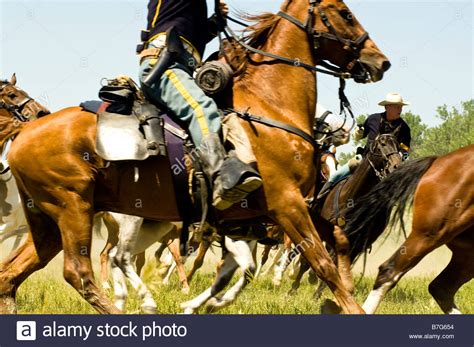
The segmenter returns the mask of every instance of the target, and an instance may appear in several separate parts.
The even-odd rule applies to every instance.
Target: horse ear
[[[11,78],[10,82],[11,83],[9,84],[16,85],[17,79],[16,80],[16,75],[14,72]]]

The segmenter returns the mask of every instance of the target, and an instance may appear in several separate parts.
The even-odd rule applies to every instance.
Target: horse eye
[[[346,10],[342,10],[341,9],[340,14],[344,19],[350,23],[352,23],[353,17],[352,13],[350,11]]]
[[[16,95],[12,93],[10,93],[9,92],[8,97],[12,99],[16,98]]]

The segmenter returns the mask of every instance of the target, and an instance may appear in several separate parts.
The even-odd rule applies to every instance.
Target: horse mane
[[[362,197],[356,200],[352,208],[346,210],[345,218],[347,222],[344,229],[351,246],[351,260],[354,261],[362,254],[368,251],[373,243],[383,232],[388,224],[393,226],[397,220],[400,224],[401,230],[405,231],[404,215],[407,208],[410,208],[413,202],[413,195],[423,174],[429,169],[434,161],[438,157],[432,156],[406,161],[398,168],[375,186],[373,187],[371,191]]]
[[[22,129],[25,123],[19,121],[14,119],[9,111],[3,108],[0,108],[0,148],[3,147],[5,142],[10,138],[18,134]]]
[[[251,15],[243,12],[238,14],[239,18],[245,21],[253,23],[243,30],[243,34],[242,41],[254,48],[259,49],[265,44],[275,28],[281,17],[275,14],[266,12],[258,15]],[[234,71],[234,75],[237,76],[245,72],[247,66],[250,61],[250,57],[247,50],[232,38],[224,41],[224,55],[228,58],[228,62]]]

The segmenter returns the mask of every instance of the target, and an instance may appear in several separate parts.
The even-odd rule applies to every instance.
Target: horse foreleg
[[[275,286],[279,287],[281,284],[284,272],[285,272],[289,264],[289,257],[291,249],[285,247],[281,257],[280,258],[277,266],[275,266],[274,272],[274,276],[272,281]]]
[[[155,256],[157,267],[161,262],[161,257],[164,251],[167,247],[168,246],[164,243],[161,243],[157,250],[155,252]]]
[[[293,195],[281,194],[272,201],[272,209],[275,214],[275,220],[285,231],[295,245],[295,249],[301,253],[319,277],[325,281],[333,293],[339,305],[345,313],[363,313],[362,309],[355,301],[350,292],[346,289],[336,268],[324,246],[313,224],[303,197],[299,198]],[[287,208],[291,205],[291,209]]]
[[[140,277],[140,275],[145,263],[145,252],[141,252],[135,255],[135,262],[136,272]]]
[[[175,237],[167,241],[168,248],[174,259],[176,266],[178,274],[179,280],[182,286],[182,293],[188,294],[190,290],[184,266],[180,252],[180,241],[179,237]],[[169,274],[170,276],[171,272],[170,270]]]
[[[454,299],[456,294],[460,287],[469,281],[474,278],[474,246],[472,240],[463,240],[459,237],[446,245],[452,250],[452,257],[447,267],[429,284],[429,291],[445,314],[460,314],[461,312],[456,305]],[[468,232],[474,233],[474,229],[471,231],[466,231],[465,234]]]
[[[187,276],[188,283],[190,283],[192,278],[197,270],[202,266],[205,256],[211,244],[211,242],[203,240],[200,244],[198,250],[198,254],[195,259],[192,268]]]
[[[267,261],[269,256],[269,254],[272,248],[273,247],[269,245],[265,245],[264,248],[264,250],[262,252],[262,256],[260,261],[258,264],[257,269],[255,273],[255,278],[257,278],[260,274],[263,267]],[[258,249],[257,247],[256,250]]]
[[[105,245],[103,249],[100,254],[100,264],[101,262],[100,278],[101,284],[103,289],[110,289],[110,286],[108,282],[109,274],[108,272],[109,268],[109,254],[112,249],[116,246],[118,242],[118,238],[119,228],[118,224],[112,216],[108,213],[103,213],[99,216],[101,216],[108,232],[107,240]],[[94,219],[94,227],[98,227],[101,225],[99,224],[100,220]]]
[[[253,251],[256,247],[256,241],[252,241],[248,242],[244,241],[236,241],[226,238],[225,242],[227,250],[229,251],[238,265],[242,270],[243,273],[241,278],[228,290],[219,298],[213,297],[205,303],[209,310],[221,308],[230,304],[235,301],[237,297],[241,292],[253,279],[255,271],[255,264],[253,254],[252,256]]]
[[[270,266],[264,271],[262,273],[263,277],[264,276],[268,274],[273,270],[274,270],[275,266],[277,266],[278,262],[280,259],[284,251],[284,246],[283,244],[279,244],[276,252],[273,258],[272,259]]]
[[[229,253],[225,247],[223,247],[223,253],[222,258],[219,264],[218,263],[216,278],[213,284],[199,295],[193,299],[189,301],[185,302],[181,304],[181,308],[183,309],[185,314],[192,314],[202,306],[212,297],[216,295],[225,288],[225,286],[229,283],[238,267],[238,264],[235,260],[232,254]]]
[[[354,289],[353,277],[351,270],[350,249],[350,245],[349,241],[347,237],[343,231],[339,226],[334,226],[333,232],[335,243],[335,249],[337,260],[337,265],[339,273],[344,284],[348,291],[353,295]]]
[[[301,282],[301,280],[305,272],[310,269],[309,265],[301,255],[300,256],[298,260],[298,261],[300,265],[293,282],[292,284],[292,288],[290,289],[289,294],[291,295],[295,294],[298,289],[299,289]]]

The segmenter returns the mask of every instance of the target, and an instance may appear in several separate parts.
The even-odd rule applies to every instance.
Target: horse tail
[[[421,178],[430,167],[437,157],[433,156],[407,161],[398,168],[374,187],[370,192],[356,201],[353,207],[347,210],[345,216],[347,223],[344,229],[351,245],[351,259],[354,261],[363,253],[367,252],[371,247],[372,243],[382,234],[388,224],[392,225],[398,220],[405,233],[404,215],[405,209],[413,203],[413,197],[417,186]]]
[[[0,148],[2,148],[7,140],[17,135],[23,128],[26,123],[25,123],[13,118],[10,113],[7,109],[0,108]]]

